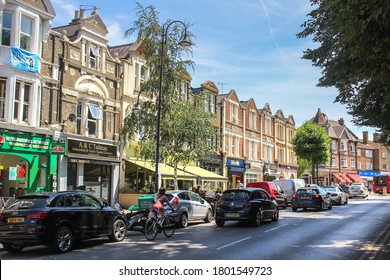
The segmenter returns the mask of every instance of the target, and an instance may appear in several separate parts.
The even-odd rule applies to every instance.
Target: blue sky
[[[312,67],[310,61],[301,59],[304,50],[313,46],[311,39],[297,39],[296,34],[301,31],[301,25],[312,8],[308,0],[141,0],[143,6],[153,5],[159,13],[161,24],[169,20],[179,20],[191,23],[191,32],[196,36],[192,59],[195,63],[195,72],[191,73],[193,87],[199,87],[201,83],[211,79],[217,86],[222,94],[234,89],[242,102],[253,98],[258,109],[263,108],[265,103],[269,103],[273,114],[280,108],[286,117],[292,114],[298,127],[314,116],[319,108],[332,120],[343,118],[350,129],[361,139],[363,130],[369,131],[370,139],[375,129],[371,128],[353,126],[344,106],[333,102],[337,94],[336,88],[320,88],[316,86],[322,70]],[[92,2],[86,2],[71,0],[51,0],[57,15],[53,22],[53,27],[67,24],[74,18],[74,11],[79,9],[80,5],[98,5],[99,13],[109,30],[108,38],[110,46],[133,42],[135,38],[124,38],[124,33],[136,18],[135,11],[135,2],[131,0],[120,0],[110,1],[96,0]]]

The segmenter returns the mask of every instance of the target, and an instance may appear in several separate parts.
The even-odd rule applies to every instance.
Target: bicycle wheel
[[[163,224],[163,230],[164,234],[166,237],[170,237],[174,234],[176,226],[176,224],[173,217],[169,216],[167,216],[164,221]]]
[[[151,241],[155,239],[155,238],[158,233],[156,226],[156,221],[152,218],[148,218],[145,224],[144,233],[145,236],[147,240]]]

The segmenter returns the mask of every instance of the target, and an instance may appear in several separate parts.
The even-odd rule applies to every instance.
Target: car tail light
[[[179,202],[179,201],[178,197],[174,197],[173,201],[172,199],[172,204],[178,204]]]
[[[334,193],[332,194],[330,195],[332,196],[336,196],[338,195]]]
[[[292,198],[294,199],[298,196],[296,194],[293,194]]]
[[[4,216],[2,215],[0,215],[0,220],[3,220],[4,218]]]
[[[219,208],[221,207],[221,202],[219,200],[216,204],[216,207]]]
[[[315,194],[314,197],[316,199],[320,198],[320,195],[319,194]]]
[[[39,213],[31,214],[27,215],[27,218],[32,219],[45,219],[48,215],[48,213],[46,212],[41,212]]]

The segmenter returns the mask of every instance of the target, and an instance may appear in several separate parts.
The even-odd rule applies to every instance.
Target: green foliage
[[[160,162],[168,162],[174,166],[179,163],[184,164],[201,159],[213,149],[206,141],[211,137],[217,137],[217,133],[212,123],[212,115],[201,108],[204,108],[202,96],[198,96],[189,101],[182,101],[177,91],[183,82],[190,79],[186,69],[193,67],[193,61],[183,59],[183,53],[191,54],[191,48],[184,48],[178,45],[178,41],[182,39],[184,27],[173,23],[169,28],[163,54],[162,106],[161,112],[160,147]],[[141,111],[136,114],[129,109],[125,118],[122,133],[123,137],[127,143],[135,139],[133,135],[137,135],[138,145],[138,156],[155,162],[157,117],[156,115],[157,107],[156,101],[158,97],[160,81],[160,69],[162,42],[162,36],[163,31],[171,21],[162,26],[159,25],[158,15],[153,6],[144,7],[136,2],[138,19],[133,23],[133,27],[126,31],[126,36],[137,33],[138,42],[142,42],[141,47],[149,72],[149,79],[141,85],[141,93],[144,97],[148,97],[148,101],[143,102]],[[187,27],[187,34],[192,37]]]
[[[309,171],[310,166],[310,162],[308,162],[308,161],[304,159],[298,158],[298,167],[297,176],[298,178],[302,178],[302,177],[305,173],[308,169]]]
[[[309,19],[302,24],[303,31],[298,34],[299,38],[311,37],[316,44],[316,48],[307,49],[304,53],[303,58],[311,60],[313,65],[322,69],[322,76],[319,80],[319,86],[329,87],[334,86],[340,92],[334,101],[346,105],[349,114],[353,115],[353,122],[357,125],[376,127],[381,130],[381,139],[389,142],[390,130],[390,78],[389,72],[390,66],[389,54],[390,42],[390,2],[379,0],[310,0],[314,8],[309,14]]]
[[[304,160],[312,164],[312,174],[314,179],[315,177],[314,167],[325,163],[329,161],[329,153],[330,149],[331,139],[326,133],[323,127],[320,126],[311,122],[307,122],[297,129],[292,140],[293,148],[296,154],[299,159]]]

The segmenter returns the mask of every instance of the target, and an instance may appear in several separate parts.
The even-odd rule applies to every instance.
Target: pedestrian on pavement
[[[239,189],[243,189],[244,188],[244,184],[240,182],[242,181],[238,180],[237,181],[237,188]]]

